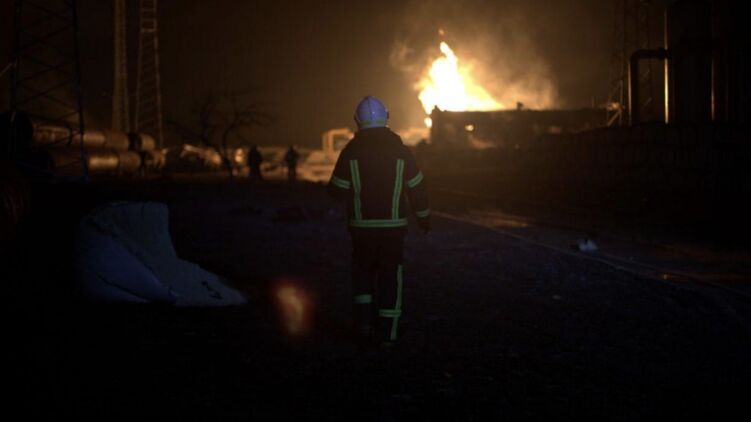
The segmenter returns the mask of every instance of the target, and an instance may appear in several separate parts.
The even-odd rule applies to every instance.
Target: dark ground
[[[348,236],[341,213],[317,184],[300,186],[151,182],[132,186],[122,183],[74,189],[57,187],[36,192],[35,213],[12,261],[16,270],[9,278],[7,331],[9,404],[29,415],[111,418],[249,420],[249,416],[278,419],[292,415],[314,419],[415,420],[438,419],[483,420],[523,417],[639,419],[649,416],[685,417],[708,416],[715,420],[745,406],[751,381],[749,320],[751,305],[739,296],[642,278],[604,265],[510,239],[483,228],[443,218],[434,219],[434,232],[427,238],[412,230],[407,238],[405,270],[405,316],[399,348],[387,351],[361,350],[346,336],[350,304]],[[172,238],[180,255],[228,278],[250,298],[248,306],[223,309],[179,309],[155,306],[96,306],[82,304],[70,295],[65,262],[73,221],[94,204],[112,199],[160,200],[169,205]],[[280,327],[280,316],[273,304],[273,287],[280,279],[295,279],[310,294],[316,315],[309,335],[291,339]],[[442,200],[434,208],[452,208]]]

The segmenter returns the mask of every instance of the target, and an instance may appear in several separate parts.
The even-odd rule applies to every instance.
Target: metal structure
[[[465,111],[461,112],[445,111],[435,108],[430,116],[434,124],[430,130],[431,143],[436,149],[447,148],[454,151],[494,148],[510,151],[527,148],[539,137],[550,134],[571,134],[601,127],[605,113],[601,108],[527,110],[512,109],[486,112],[480,111]]]
[[[68,145],[82,138],[84,133],[84,122],[80,78],[77,5],[75,0],[14,0],[13,54],[11,72],[10,130],[7,155],[22,160],[31,144],[28,133],[30,123],[68,127],[68,135],[55,141],[36,148],[50,148],[61,144]],[[86,150],[82,141],[80,145],[78,156],[65,166],[82,166],[84,178],[87,174]]]
[[[163,144],[162,109],[161,99],[157,17],[157,0],[140,0],[139,11],[139,36],[138,59],[137,88],[135,125],[134,130],[138,132],[147,133],[153,136],[157,144],[157,148],[161,148]]]
[[[615,0],[614,49],[611,59],[610,73],[611,81],[608,101],[607,126],[619,126],[627,124],[630,119],[628,112],[628,89],[629,61],[631,54],[638,50],[649,49],[651,37],[650,26],[650,18],[651,0]],[[638,81],[642,95],[639,104],[641,115],[650,116],[654,114],[655,102],[653,96],[653,77],[650,65],[640,67]]]
[[[113,0],[114,14],[114,71],[112,101],[112,126],[114,130],[126,132],[130,132],[129,94],[128,83],[127,42],[126,21],[127,23],[126,0]]]

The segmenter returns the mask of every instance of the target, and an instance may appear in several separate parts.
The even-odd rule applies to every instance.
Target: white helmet
[[[354,117],[359,129],[378,127],[386,127],[389,114],[383,103],[377,98],[373,96],[365,96],[357,106]]]

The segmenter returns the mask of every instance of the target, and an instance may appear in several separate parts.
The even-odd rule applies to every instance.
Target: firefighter
[[[405,197],[408,201],[422,231],[427,234],[430,229],[430,213],[423,174],[418,168],[411,152],[404,146],[400,137],[387,127],[388,112],[380,100],[372,96],[366,96],[357,106],[354,117],[359,130],[341,153],[327,188],[330,194],[336,198],[346,200],[352,246],[352,269],[354,320],[356,332],[362,340],[374,340],[386,347],[394,344],[398,336],[399,319],[402,315],[404,278],[403,267],[403,244],[407,226]]]
[[[293,145],[290,145],[285,155],[284,159],[287,166],[288,174],[288,181],[290,185],[295,183],[296,179],[296,172],[297,164],[299,157],[299,153],[295,149]]]

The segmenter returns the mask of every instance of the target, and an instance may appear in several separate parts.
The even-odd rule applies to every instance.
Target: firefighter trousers
[[[374,335],[377,341],[393,341],[397,339],[399,319],[402,315],[403,301],[403,253],[404,233],[381,233],[377,230],[352,232],[352,249],[353,255],[352,275],[354,302],[354,318],[356,330],[363,336]]]

